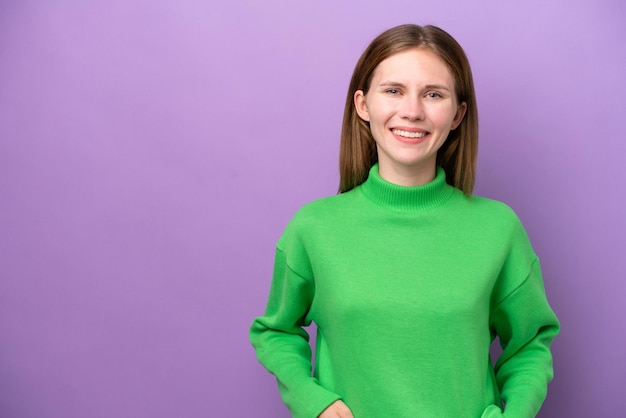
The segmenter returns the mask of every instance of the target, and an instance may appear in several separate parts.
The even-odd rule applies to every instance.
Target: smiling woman
[[[408,59],[412,50],[417,50],[416,54],[421,56],[408,65],[412,68],[396,75],[417,82],[427,83],[421,87],[426,87],[428,95],[441,95],[456,101],[461,113],[459,125],[452,129],[436,156],[437,163],[445,170],[448,183],[470,196],[474,186],[477,154],[478,126],[477,108],[472,75],[468,60],[461,46],[446,32],[433,26],[420,27],[413,25],[404,25],[387,31],[372,42],[360,58],[353,73],[349,88],[344,111],[340,158],[340,191],[344,192],[364,182],[369,173],[369,168],[379,160],[378,148],[369,122],[360,110],[358,96],[367,97],[375,77],[381,73],[381,67],[387,67],[399,58],[394,55],[401,55]],[[401,93],[401,88],[416,87],[406,85],[387,86],[396,93]],[[402,79],[383,79],[381,83],[398,84]],[[427,66],[430,70],[430,74],[422,73],[418,65]],[[428,82],[427,77],[436,77]],[[417,106],[414,100],[409,105]]]
[[[384,32],[371,43],[358,61],[349,87],[344,115],[340,160],[341,174],[340,194],[307,204],[294,216],[277,244],[273,282],[265,314],[253,320],[250,336],[260,362],[277,377],[282,398],[295,418],[467,417],[474,418],[532,418],[538,412],[553,374],[550,344],[559,331],[559,323],[547,301],[538,260],[514,211],[502,203],[471,195],[474,182],[478,133],[476,103],[469,63],[461,47],[449,34],[434,26],[403,25]],[[306,325],[317,323],[316,358],[313,375]],[[497,335],[504,351],[494,364],[490,359],[490,345]]]
[[[415,186],[427,183],[434,179],[437,152],[447,139],[450,131],[456,129],[463,119],[467,106],[465,102],[459,103],[455,93],[453,76],[443,61],[435,54],[429,50],[416,48],[395,54],[381,62],[374,72],[369,90],[366,95],[363,90],[356,90],[354,97],[356,110],[360,118],[369,123],[371,131],[376,143],[380,176],[393,183],[406,186]]]

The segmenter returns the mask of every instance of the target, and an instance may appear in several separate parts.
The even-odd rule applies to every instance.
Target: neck
[[[383,207],[398,211],[417,211],[435,208],[445,203],[454,192],[454,188],[446,183],[445,174],[444,170],[440,167],[437,169],[435,178],[429,183],[417,186],[412,186],[408,187],[389,182],[380,175],[379,169],[379,165],[375,164],[369,171],[368,179],[359,188],[369,200]]]
[[[436,163],[434,160],[426,163],[420,166],[412,166],[408,167],[393,162],[383,161],[379,162],[379,175],[385,180],[396,185],[409,187],[416,186],[420,186],[429,183],[434,180],[436,173]]]

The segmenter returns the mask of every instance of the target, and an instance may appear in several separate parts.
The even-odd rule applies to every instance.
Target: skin
[[[320,414],[317,418],[354,418],[353,414],[343,401],[338,400],[333,403]]]
[[[374,71],[368,93],[359,90],[355,92],[354,101],[357,113],[361,119],[368,122],[377,147],[379,163],[379,172],[382,178],[392,183],[404,186],[416,186],[426,184],[434,179],[436,172],[436,157],[438,151],[447,138],[450,131],[457,128],[465,115],[467,106],[465,102],[459,103],[455,93],[454,79],[447,65],[434,53],[427,49],[413,48],[393,55],[382,61]]]

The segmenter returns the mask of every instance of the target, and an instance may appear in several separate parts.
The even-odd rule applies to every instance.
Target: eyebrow
[[[379,84],[379,87],[406,87],[403,83],[392,81],[386,81]]]
[[[400,82],[392,81],[386,81],[379,84],[380,87],[406,87],[406,85]],[[424,89],[429,90],[433,89],[436,90],[440,90],[451,91],[451,89],[444,85],[440,84],[429,84],[424,87]]]

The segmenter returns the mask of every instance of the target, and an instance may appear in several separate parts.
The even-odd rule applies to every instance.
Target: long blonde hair
[[[454,78],[456,98],[459,103],[465,102],[467,106],[466,113],[460,125],[450,133],[437,155],[437,163],[445,170],[447,182],[462,191],[467,195],[471,195],[475,181],[478,140],[478,120],[476,100],[471,69],[467,57],[459,43],[445,31],[433,25],[423,26],[408,24],[391,28],[375,38],[362,54],[355,67],[348,90],[343,118],[340,149],[340,193],[348,191],[364,182],[367,178],[370,169],[378,160],[376,145],[367,122],[363,121],[357,114],[354,102],[354,95],[357,90],[362,90],[367,95],[374,70],[383,60],[395,54],[411,48],[421,48],[431,50],[446,63]]]

